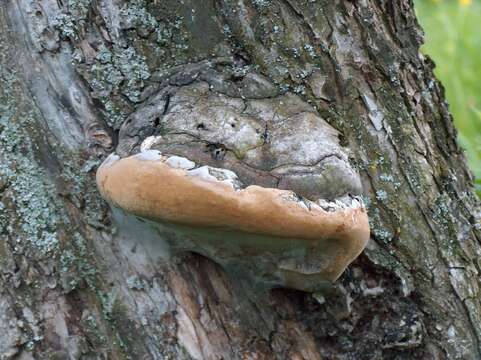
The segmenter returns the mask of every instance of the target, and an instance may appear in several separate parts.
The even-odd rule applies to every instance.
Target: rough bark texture
[[[410,1],[236,0],[215,1],[185,0],[4,0],[0,5],[0,231],[1,294],[0,299],[0,357],[27,359],[191,359],[481,359],[480,227],[479,207],[440,84],[434,79],[432,62],[418,51],[423,38]],[[103,158],[116,147],[121,123],[166,85],[182,87],[196,80],[205,64],[226,59],[247,72],[253,69],[276,85],[277,91],[298,95],[341,133],[341,143],[349,150],[351,164],[359,171],[371,221],[372,237],[368,248],[337,283],[336,290],[321,296],[281,289],[256,294],[214,263],[198,255],[188,254],[167,262],[158,255],[155,245],[141,241],[152,235],[113,226],[110,209],[98,195],[94,183],[95,169]],[[234,96],[259,97],[259,88]],[[241,72],[232,77],[238,83],[246,75]]]

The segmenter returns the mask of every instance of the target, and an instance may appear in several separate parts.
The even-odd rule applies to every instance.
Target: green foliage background
[[[459,132],[459,142],[466,152],[470,166],[476,178],[477,195],[481,195],[481,0],[416,0],[415,5],[419,21],[424,29],[426,42],[423,48],[423,52],[429,55],[436,63],[435,73],[446,89],[446,94],[455,123]]]

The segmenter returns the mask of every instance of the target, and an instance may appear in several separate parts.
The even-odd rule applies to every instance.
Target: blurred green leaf
[[[436,63],[435,73],[446,88],[446,94],[455,123],[459,131],[459,139],[461,146],[465,148],[469,164],[477,180],[476,185],[479,194],[481,190],[481,121],[481,40],[480,32],[481,16],[481,1],[477,0],[467,1],[468,0],[449,1],[417,0],[415,4],[418,18],[426,34],[426,43],[421,50],[430,56]]]

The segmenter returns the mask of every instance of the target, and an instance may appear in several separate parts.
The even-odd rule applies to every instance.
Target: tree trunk
[[[418,51],[423,38],[410,1],[204,0],[4,0],[0,6],[0,73],[2,80],[0,100],[0,262],[2,293],[0,299],[0,357],[26,359],[481,359],[480,225],[479,206],[441,87],[432,74],[433,63]],[[351,164],[359,171],[370,220],[371,238],[368,247],[335,284],[337,290],[323,295],[284,289],[255,292],[213,262],[196,254],[181,254],[166,261],[157,245],[144,241],[152,235],[115,224],[111,211],[95,189],[95,170],[102,160],[117,147],[121,123],[159,92],[166,80],[180,87],[197,82],[206,69],[226,61],[257,72],[285,93],[299,97],[340,133],[341,144],[349,151]],[[249,99],[259,95],[258,89],[251,94],[232,95]]]

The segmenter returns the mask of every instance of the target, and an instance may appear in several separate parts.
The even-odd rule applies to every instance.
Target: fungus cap
[[[221,229],[230,232],[264,235],[281,240],[290,239],[299,242],[299,246],[310,249],[325,248],[329,253],[323,254],[322,259],[329,258],[327,267],[319,274],[321,279],[333,281],[339,277],[347,266],[359,255],[366,245],[369,238],[369,229],[367,213],[361,202],[354,199],[350,205],[330,203],[330,206],[299,198],[292,191],[268,188],[252,185],[242,189],[234,173],[226,170],[219,176],[220,169],[205,167],[192,168],[195,164],[163,156],[157,151],[149,150],[136,155],[121,159],[112,154],[97,171],[97,183],[102,196],[111,203],[129,213],[161,223],[171,223],[195,227]],[[300,275],[285,270],[283,275],[296,277]],[[295,285],[290,287],[301,288]]]

